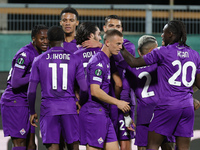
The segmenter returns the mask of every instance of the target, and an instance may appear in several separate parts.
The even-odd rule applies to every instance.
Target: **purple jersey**
[[[80,59],[76,59],[76,56],[70,52],[65,50],[61,47],[53,47],[51,49],[39,56],[34,60],[31,74],[30,79],[31,82],[35,82],[36,83],[40,82],[42,91],[41,114],[51,115],[72,114],[77,114],[76,110],[75,99],[74,87],[75,79],[80,80],[85,79],[84,71],[83,66]]]
[[[28,83],[27,81],[27,85],[14,89],[11,84],[11,79],[13,75],[13,70],[17,69],[20,70],[24,71],[24,73],[23,77],[29,76],[30,74],[30,72],[34,58],[38,56],[39,54],[32,44],[32,43],[29,44],[23,47],[17,52],[12,61],[12,67],[9,73],[7,81],[7,87],[1,98],[1,104],[4,104],[8,106],[28,106],[27,99],[27,95]],[[14,78],[13,79],[14,81]]]
[[[90,59],[87,68],[87,79],[88,85],[92,84],[96,84],[100,85],[100,87],[104,92],[108,94],[109,93],[110,75],[110,60],[106,54],[104,52],[100,51]],[[94,104],[98,107],[103,107],[106,113],[108,113],[109,105],[109,104],[97,99],[96,97],[91,96],[90,89],[89,91],[89,101],[95,102]]]
[[[90,58],[99,51],[102,49],[100,48],[85,48],[81,46],[77,48],[79,49],[73,53],[79,56],[79,57],[82,61],[84,69],[86,70],[86,68]]]
[[[182,108],[186,107],[193,106],[193,100],[192,95],[193,93],[192,86],[194,83],[196,74],[200,72],[200,58],[198,52],[195,51],[188,47],[181,46],[177,43],[171,45],[159,47],[155,49],[150,53],[149,53],[143,57],[147,65],[153,64],[156,63],[158,64],[158,70],[157,68],[158,76],[159,98],[158,104],[157,107],[159,108],[166,109],[171,109]]]
[[[158,84],[157,75],[157,64],[152,64],[154,65],[135,68],[128,67],[126,71],[126,77],[124,82],[123,90],[128,91],[130,90],[130,88],[134,90],[135,95],[137,99],[137,124],[149,124],[153,114],[154,109],[157,104],[158,98],[157,88]],[[127,96],[125,97],[122,95],[125,100]]]
[[[63,45],[64,49],[65,49],[71,52],[72,53],[73,53],[77,50],[78,50],[77,46],[76,41],[74,38],[71,42],[63,42]]]

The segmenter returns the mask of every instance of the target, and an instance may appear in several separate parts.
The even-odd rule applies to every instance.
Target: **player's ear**
[[[35,42],[36,38],[34,37],[32,37],[32,41]]]
[[[105,24],[103,27],[104,32],[108,31],[107,30]]]
[[[79,21],[77,19],[76,24],[77,27],[79,25]]]
[[[138,48],[137,52],[138,51],[139,56],[142,56],[140,50]]]
[[[105,40],[105,44],[108,48],[110,44],[110,41],[109,40]]]
[[[95,34],[91,33],[89,39],[94,39],[94,35]]]

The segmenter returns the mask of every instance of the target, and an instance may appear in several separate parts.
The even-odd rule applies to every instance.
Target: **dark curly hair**
[[[169,31],[171,31],[176,37],[174,41],[172,42],[174,43],[178,42],[181,46],[182,45],[189,47],[188,46],[186,43],[187,38],[186,29],[184,23],[179,20],[173,20],[168,22],[168,27]]]
[[[31,38],[35,37],[39,32],[40,34],[40,31],[45,29],[48,30],[48,27],[44,25],[40,24],[38,25],[37,25],[32,28],[31,37]]]
[[[81,23],[77,29],[75,38],[76,40],[77,45],[82,43],[83,42],[87,40],[89,40],[90,35],[91,33],[95,34],[95,32],[96,32],[98,28],[96,24],[92,22],[85,22]]]

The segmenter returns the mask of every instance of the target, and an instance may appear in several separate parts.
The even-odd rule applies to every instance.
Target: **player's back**
[[[151,54],[147,54],[144,58],[146,61],[145,57],[149,57],[149,59],[147,63],[150,62],[154,62],[158,63],[158,72],[159,94],[162,101],[159,101],[159,105],[163,108],[167,107],[166,108],[170,106],[172,108],[193,106],[193,102],[192,93],[193,93],[192,86],[194,84],[196,72],[200,65],[199,56],[198,52],[195,51],[188,47],[184,46],[180,46],[176,43],[171,45],[170,45],[157,48],[157,49],[153,50]]]
[[[90,58],[94,55],[99,51],[102,49],[98,47],[96,48],[85,48],[81,46],[79,46],[77,51],[74,52],[74,54],[76,54],[82,61],[84,69],[86,70],[86,68]]]
[[[140,124],[147,124],[149,123],[153,113],[155,106],[156,106],[159,99],[157,91],[158,93],[157,85],[158,87],[157,72],[157,64],[152,64],[154,65],[141,67],[134,68],[128,67],[126,71],[126,77],[128,81],[129,85],[134,91],[135,95],[137,99],[137,123]]]
[[[53,98],[60,99],[64,99],[67,97],[74,97],[74,83],[75,79],[80,74],[78,74],[81,70],[80,60],[77,60],[74,55],[71,52],[67,51],[60,47],[54,47],[44,53],[38,58],[36,63],[39,71],[39,78],[41,83],[42,93],[42,98],[45,99],[49,99]],[[80,71],[79,69],[78,71],[79,67],[80,65]]]
[[[75,55],[70,52],[65,50],[61,47],[54,47],[52,48],[35,59],[32,72],[30,79],[31,82],[40,82],[41,86],[42,94],[42,98],[41,109],[42,113],[49,113],[52,115],[67,114],[76,113],[76,110],[74,88],[75,79],[85,79],[84,70],[82,65],[79,59],[76,59]],[[33,69],[35,73],[34,75],[33,73]],[[49,110],[51,111],[46,111]]]

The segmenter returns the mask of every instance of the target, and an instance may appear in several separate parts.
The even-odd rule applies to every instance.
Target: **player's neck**
[[[68,43],[72,41],[73,39],[74,41],[75,33],[70,33],[72,34],[65,34],[65,42],[69,42]]]
[[[63,41],[50,41],[50,48],[55,47],[62,47],[62,45]]]
[[[106,54],[109,59],[112,55],[107,47],[105,47],[105,44],[101,50],[102,51]]]

